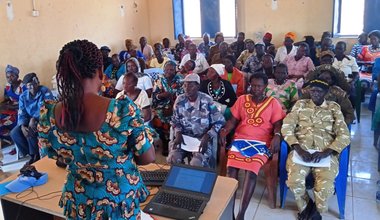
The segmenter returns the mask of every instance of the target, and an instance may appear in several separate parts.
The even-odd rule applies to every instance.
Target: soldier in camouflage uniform
[[[320,74],[325,71],[329,71],[332,72],[336,80],[335,81],[335,85],[339,87],[343,90],[348,94],[350,94],[351,90],[351,86],[347,81],[344,72],[332,66],[332,64],[334,60],[334,53],[330,51],[324,51],[323,53],[327,52],[326,53],[326,55],[330,55],[331,59],[331,62],[318,66],[315,70],[308,73],[305,79],[306,82],[314,79],[318,79]]]
[[[344,78],[340,78],[340,74],[337,69],[336,69],[330,65],[323,65],[318,68],[314,76],[328,83],[330,87],[328,92],[325,96],[325,100],[329,101],[333,101],[340,105],[345,121],[347,125],[351,124],[355,119],[354,109],[347,93],[341,88],[336,84],[338,84],[337,80],[345,80]],[[310,95],[307,88],[303,90],[302,94],[302,99],[309,99]],[[307,86],[307,83],[304,85]]]
[[[297,205],[299,210],[298,219],[321,219],[320,212],[326,212],[328,209],[328,200],[334,191],[334,182],[338,172],[339,164],[339,154],[350,142],[349,132],[339,105],[332,101],[326,101],[325,96],[329,88],[328,83],[320,80],[312,80],[309,84],[309,91],[311,99],[307,99],[299,100],[294,106],[292,110],[285,118],[283,122],[282,131],[284,138],[292,149],[290,153],[286,164],[288,175],[287,185],[294,194]],[[330,167],[310,167],[301,165],[293,162],[293,156],[295,150],[305,162],[317,162],[326,157],[331,156],[331,162]],[[309,197],[306,191],[305,184],[305,178],[311,171],[315,179],[314,186],[314,192],[315,204]],[[309,153],[308,150],[318,150],[314,153]]]
[[[224,117],[215,105],[212,98],[206,94],[199,92],[200,85],[200,77],[196,74],[188,74],[184,80],[184,88],[185,94],[178,96],[174,104],[174,110],[171,124],[175,132],[175,139],[169,143],[169,155],[167,159],[169,163],[183,163],[184,158],[189,155],[191,159],[190,164],[194,166],[213,167],[215,166],[215,158],[217,150],[217,135],[225,123]],[[201,141],[199,152],[189,152],[181,149],[181,144],[184,143],[182,134],[192,137],[197,138]]]

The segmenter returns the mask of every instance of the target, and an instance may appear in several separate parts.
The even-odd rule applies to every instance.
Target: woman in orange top
[[[280,131],[281,131],[282,120],[285,116],[285,112],[283,111],[280,103],[274,97],[265,97],[265,90],[268,84],[268,77],[263,73],[252,74],[249,82],[251,87],[250,94],[240,96],[231,109],[232,116],[220,133],[221,145],[225,147],[225,138],[232,130],[236,128],[233,141],[230,149],[228,153],[227,170],[228,176],[237,179],[239,170],[242,169],[246,171],[240,208],[239,212],[236,218],[238,220],[243,219],[256,185],[256,179],[260,169],[268,160],[272,154],[278,152],[280,147],[281,137]]]
[[[238,97],[246,93],[245,86],[245,82],[243,73],[238,69],[234,67],[236,63],[236,58],[232,55],[228,55],[222,59],[222,63],[224,64],[225,68],[224,74],[220,77],[230,82],[235,91],[237,97]]]
[[[365,46],[362,48],[362,52],[358,55],[359,60],[368,62],[372,63],[374,62],[376,58],[380,58],[380,31],[378,30],[373,30],[373,31],[369,33],[370,43],[370,45]]]

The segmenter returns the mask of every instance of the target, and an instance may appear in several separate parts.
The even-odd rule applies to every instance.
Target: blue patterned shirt
[[[198,97],[196,101],[192,104],[186,96],[185,94],[178,96],[174,104],[174,110],[172,119],[171,124],[176,132],[180,132],[185,135],[193,137],[200,138],[207,132],[211,138],[215,138],[222,127],[225,123],[224,117],[218,109],[214,103],[212,98],[208,95],[202,92],[198,92]]]

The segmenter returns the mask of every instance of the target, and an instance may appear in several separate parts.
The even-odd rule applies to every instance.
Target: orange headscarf
[[[296,34],[293,32],[288,32],[285,36],[285,38],[290,37],[288,38],[292,39],[294,42],[296,38]]]

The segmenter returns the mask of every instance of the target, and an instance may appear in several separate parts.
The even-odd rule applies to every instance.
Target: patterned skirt
[[[227,167],[233,167],[253,172],[254,172],[257,176],[261,168],[268,160],[268,156],[266,155],[259,155],[257,154],[251,157],[246,157],[244,156],[239,152],[228,151],[228,156]]]

